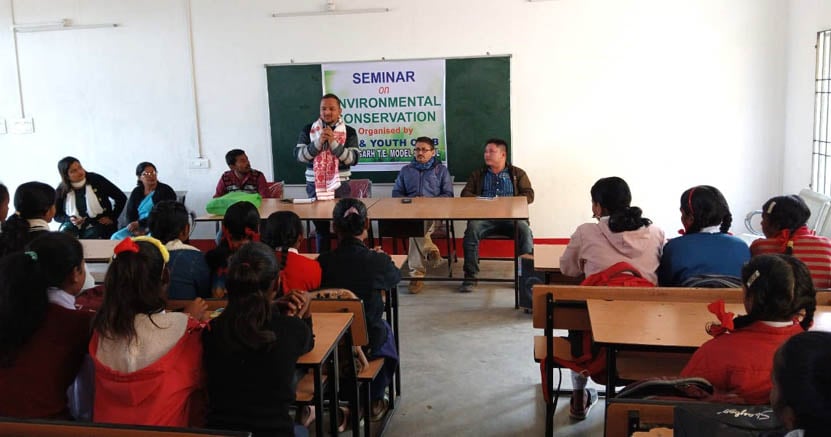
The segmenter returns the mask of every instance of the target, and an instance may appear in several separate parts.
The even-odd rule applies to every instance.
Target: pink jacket
[[[608,217],[603,217],[596,223],[587,223],[579,226],[572,236],[568,245],[560,260],[560,271],[567,276],[579,276],[583,273],[587,276],[600,272],[619,262],[625,262],[636,268],[646,279],[657,285],[657,278],[656,271],[659,265],[663,246],[665,241],[664,231],[654,225],[640,228],[636,230],[613,233],[608,227]]]

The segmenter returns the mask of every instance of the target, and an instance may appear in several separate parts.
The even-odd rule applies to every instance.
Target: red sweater
[[[309,291],[319,289],[321,285],[322,271],[318,262],[314,260],[293,252],[288,252],[287,260],[283,261],[284,267],[280,274],[282,282],[283,292],[286,294],[292,290]],[[277,259],[281,259],[282,255],[282,251],[276,251]]]
[[[785,230],[781,231],[776,237],[756,240],[750,245],[751,256],[774,253],[785,253],[788,240],[793,238],[793,256],[805,263],[809,270],[816,288],[831,288],[831,240],[825,237],[817,236],[804,225],[791,235]]]
[[[681,373],[682,377],[701,377],[707,379],[714,387],[717,393],[738,395],[746,404],[768,404],[771,387],[771,374],[775,352],[789,337],[804,331],[795,321],[791,326],[781,327],[773,327],[761,322],[755,322],[745,328],[729,333],[723,334],[706,342],[697,350]]]
[[[134,372],[126,373],[115,370],[101,363],[97,358],[99,334],[95,331],[89,344],[89,351],[95,366],[95,387],[94,422],[180,427],[202,425],[198,419],[195,423],[191,418],[195,418],[194,409],[199,410],[205,406],[200,404],[200,391],[204,384],[204,373],[202,363],[203,350],[201,336],[202,324],[193,319],[189,319],[186,331],[175,345],[168,352],[155,362]]]
[[[54,304],[49,304],[44,322],[19,352],[11,368],[0,368],[0,416],[24,418],[68,418],[67,401],[67,388],[71,385],[79,370],[87,350],[93,313],[66,309]]]

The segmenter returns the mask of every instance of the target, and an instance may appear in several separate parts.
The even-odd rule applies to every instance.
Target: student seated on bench
[[[504,140],[495,138],[487,141],[484,150],[485,166],[471,173],[460,197],[470,197],[525,196],[529,205],[534,202],[534,191],[527,173],[520,168],[507,163],[507,144]],[[463,240],[464,252],[464,280],[458,292],[470,292],[474,291],[479,270],[479,241],[491,234],[514,235],[514,225],[518,228],[517,255],[533,254],[533,237],[528,220],[468,220]]]
[[[105,279],[106,297],[94,320],[94,332],[88,348],[95,364],[95,395],[93,419],[97,422],[181,427],[200,426],[204,419],[200,414],[204,406],[201,329],[205,326],[199,321],[208,305],[199,297],[184,312],[165,312],[166,303],[164,292],[170,278],[165,264],[169,261],[168,251],[158,240],[143,236],[134,238],[127,237],[117,245]]]
[[[807,267],[796,258],[784,255],[761,255],[751,259],[742,270],[746,315],[733,318],[733,313],[725,313],[720,300],[709,306],[722,323],[708,326],[708,332],[715,337],[705,343],[697,350],[681,373],[682,377],[699,377],[707,379],[714,387],[716,395],[733,397],[726,399],[731,403],[764,404],[769,401],[771,388],[771,374],[774,353],[787,339],[811,327],[816,306],[816,293]],[[803,314],[801,322],[796,320]]]
[[[773,366],[772,385],[770,400],[774,410],[790,432],[784,437],[814,437],[826,435],[831,427],[831,382],[831,333],[825,332],[813,331],[798,334],[792,337],[782,345],[776,353]]]
[[[252,242],[241,247],[229,260],[226,284],[229,299],[228,306],[211,324],[211,329],[204,332],[204,357],[210,406],[207,421],[209,428],[252,431],[256,435],[309,435],[302,425],[294,425],[288,411],[295,400],[295,369],[298,358],[313,347],[313,340],[307,293],[293,292],[281,297],[276,306],[271,303],[277,293],[279,268],[272,249],[262,243]]]
[[[701,286],[724,288],[739,287],[741,268],[751,255],[747,245],[740,239],[729,234],[732,218],[726,199],[717,188],[705,184],[688,189],[682,193],[680,202],[681,220],[684,227],[683,235],[668,241],[664,247],[658,274],[660,285],[692,287]]]
[[[813,231],[809,230],[806,223],[810,216],[810,210],[802,198],[796,195],[771,197],[762,207],[762,230],[766,238],[756,240],[750,245],[751,256],[767,253],[782,253],[795,256],[804,262],[808,266],[816,288],[831,288],[831,240],[825,237],[815,235]]]
[[[563,274],[569,276],[587,275],[582,285],[597,285],[650,286],[657,283],[656,271],[658,267],[665,234],[648,219],[642,217],[640,208],[631,206],[631,193],[627,183],[619,177],[607,177],[597,181],[591,188],[592,213],[599,223],[586,223],[577,228],[560,260],[560,268]],[[605,364],[599,356],[593,356],[592,365],[572,372],[573,395],[571,400],[570,417],[582,421],[597,398],[596,392],[592,389],[584,390],[589,376],[598,377],[605,374]]]
[[[82,245],[72,236],[56,233],[48,233],[33,242],[38,244],[27,251],[13,253],[0,259],[0,392],[0,416],[27,418],[69,419],[67,390],[79,372],[89,344],[92,313],[74,309],[74,297],[81,291],[85,276]]]

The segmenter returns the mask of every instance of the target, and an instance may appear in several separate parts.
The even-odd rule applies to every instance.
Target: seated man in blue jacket
[[[453,197],[452,179],[446,166],[442,164],[438,158],[433,140],[428,137],[417,137],[412,162],[402,168],[395,182],[392,197]],[[410,276],[416,278],[424,276],[426,271],[423,261],[426,258],[436,264],[441,261],[439,250],[431,240],[430,236],[439,221],[425,221],[425,234],[423,238],[411,238],[409,243],[408,264],[410,268]],[[408,291],[415,294],[423,289],[423,280],[411,280]]]

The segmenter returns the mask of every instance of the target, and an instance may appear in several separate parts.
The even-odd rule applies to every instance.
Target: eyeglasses
[[[418,148],[418,147],[414,149],[416,151],[414,152],[428,153],[434,150],[435,149],[425,148]]]
[[[154,171],[146,171],[141,173],[142,176],[155,176],[157,173]]]

